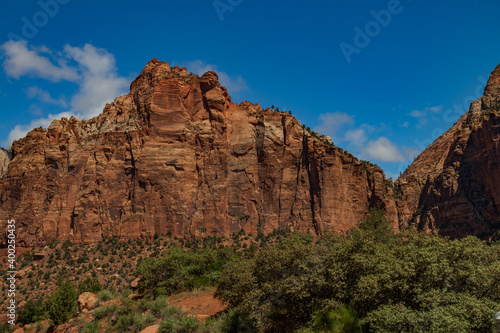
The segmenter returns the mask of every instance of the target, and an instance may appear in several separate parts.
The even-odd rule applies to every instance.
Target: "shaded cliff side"
[[[483,97],[473,102],[468,112],[461,117],[453,126],[426,149],[412,164],[395,183],[402,193],[397,202],[401,226],[413,225],[419,229],[453,237],[462,237],[468,235],[474,235],[485,238],[495,235],[500,229],[500,89],[500,64],[492,73],[487,84]]]
[[[131,85],[130,93],[107,105],[101,115],[87,121],[79,121],[75,118],[55,120],[48,129],[37,128],[12,145],[12,159],[7,173],[0,181],[0,227],[4,229],[7,219],[16,218],[19,243],[29,246],[52,240],[67,240],[86,243],[97,241],[104,237],[135,238],[168,233],[181,237],[191,235],[221,235],[240,230],[269,233],[274,229],[287,227],[320,235],[324,230],[345,231],[369,213],[371,207],[385,209],[390,220],[397,221],[398,214],[392,190],[379,167],[361,161],[314,134],[309,132],[291,115],[262,108],[249,102],[233,103],[225,88],[219,84],[216,73],[209,72],[200,77],[190,74],[185,70],[153,59]]]

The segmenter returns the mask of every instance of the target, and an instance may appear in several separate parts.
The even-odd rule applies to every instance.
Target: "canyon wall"
[[[492,73],[485,89],[484,95],[472,103],[470,109],[453,126],[426,149],[420,155],[396,182],[396,187],[401,194],[397,200],[401,226],[414,226],[418,229],[452,237],[460,237],[471,235],[488,238],[500,232],[500,70],[500,64]]]
[[[107,105],[101,115],[89,120],[66,119],[54,120],[48,129],[37,128],[12,144],[12,159],[8,171],[0,181],[0,227],[4,230],[7,219],[16,218],[20,246],[31,246],[54,240],[70,240],[81,243],[95,242],[105,237],[132,238],[146,238],[169,232],[178,237],[220,235],[239,231],[268,233],[279,228],[289,228],[318,235],[327,230],[343,232],[352,227],[374,207],[385,210],[395,229],[399,227],[397,210],[392,187],[379,167],[359,160],[331,143],[327,138],[308,131],[290,114],[262,108],[249,102],[234,103],[214,72],[208,72],[201,77],[190,74],[184,69],[153,59],[131,85],[130,93]],[[1,242],[5,246],[5,234]]]

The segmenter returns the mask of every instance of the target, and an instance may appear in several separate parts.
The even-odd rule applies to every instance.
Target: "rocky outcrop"
[[[156,324],[157,325],[152,325],[147,327],[139,333],[158,333],[159,331],[159,329],[160,325]]]
[[[277,228],[290,228],[320,235],[325,230],[341,232],[351,228],[374,207],[385,209],[390,220],[397,220],[397,212],[392,190],[379,167],[358,160],[350,154],[334,146],[327,140],[308,131],[291,115],[270,110],[248,102],[234,103],[214,72],[209,72],[200,77],[190,74],[184,69],[153,59],[131,85],[130,93],[107,105],[101,115],[85,122],[74,118],[55,120],[48,129],[35,129],[24,138],[13,143],[11,163],[8,172],[0,182],[0,225],[12,217],[17,220],[18,243],[28,246],[51,240],[67,240],[89,243],[107,237],[130,238],[149,237],[170,232],[177,236],[221,235],[241,230],[255,233],[259,230],[268,233]]]
[[[99,301],[99,299],[97,295],[93,293],[89,292],[85,292],[81,294],[80,294],[77,301],[78,305],[78,308],[80,312],[88,312],[95,308],[95,307]]]
[[[0,177],[2,177],[7,173],[8,167],[10,163],[11,158],[10,157],[10,151],[2,148],[0,148]]]
[[[470,110],[459,119],[456,124],[427,148],[404,173],[395,184],[401,194],[397,203],[401,225],[415,225],[418,229],[453,237],[462,237],[468,235],[474,235],[484,238],[488,238],[500,230],[500,70],[500,64],[491,75],[482,97],[471,104]]]

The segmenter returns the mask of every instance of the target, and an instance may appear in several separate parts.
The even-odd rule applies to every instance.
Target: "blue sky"
[[[468,107],[472,99],[480,96],[490,72],[500,63],[499,21],[500,3],[496,1],[471,1],[457,0],[323,1],[191,0],[170,2],[155,0],[136,1],[54,0],[5,0],[0,18],[0,143],[4,147],[33,127],[46,126],[54,117],[75,114],[80,118],[87,118],[99,113],[105,103],[128,91],[129,84],[152,57],[183,66],[197,74],[210,69],[217,71],[236,103],[246,100],[266,106],[274,105],[283,110],[291,110],[300,121],[320,133],[330,135],[335,144],[381,166],[389,177],[397,177],[420,151],[451,126]]]

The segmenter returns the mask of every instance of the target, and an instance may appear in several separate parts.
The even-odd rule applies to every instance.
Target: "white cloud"
[[[201,60],[197,60],[181,64],[186,67],[188,71],[197,75],[200,76],[209,71],[213,71],[217,73],[219,78],[221,85],[227,88],[230,93],[232,92],[236,93],[248,89],[248,86],[245,80],[240,76],[231,77],[230,75],[225,72],[218,70],[217,66],[212,64],[208,64]]]
[[[354,119],[346,113],[338,112],[331,113],[327,113],[319,115],[319,119],[321,123],[317,126],[312,129],[318,133],[327,135],[331,137],[334,142],[338,142],[338,131],[345,125],[354,125]]]
[[[441,104],[440,106],[428,107],[422,110],[413,110],[408,114],[411,116],[417,118],[425,117],[426,116],[430,113],[439,113],[442,111],[443,107]]]
[[[423,111],[417,110],[412,110],[409,115],[416,118],[422,117],[426,115],[427,114]]]
[[[1,45],[0,44],[0,49],[4,54],[6,58],[3,63],[3,67],[8,77],[9,76],[18,79],[22,76],[28,75],[28,76],[41,78],[56,82],[63,80],[76,82],[79,77],[75,68],[71,68],[63,64],[55,65],[51,60],[46,57],[41,56],[34,50],[29,48],[26,41],[8,41]]]
[[[357,129],[352,129],[347,131],[344,137],[346,141],[347,141],[356,146],[360,146],[364,145],[367,140],[366,130],[359,128]]]
[[[367,146],[362,148],[362,152],[375,160],[386,162],[401,162],[407,160],[401,153],[396,145],[391,142],[387,137],[381,137],[376,140],[372,140],[368,142]]]
[[[419,128],[424,125],[427,124],[428,120],[427,118],[429,114],[434,114],[439,113],[443,110],[443,106],[441,104],[440,106],[428,107],[422,110],[413,110],[407,115],[411,115],[410,116],[418,119],[418,123],[415,127]]]
[[[65,112],[54,115],[50,114],[45,118],[36,119],[32,120],[29,124],[20,125],[16,125],[13,130],[9,133],[8,139],[4,142],[4,146],[9,146],[13,141],[23,137],[30,131],[35,128],[41,126],[47,128],[54,119],[58,119],[64,117],[71,117],[72,114],[69,112]]]
[[[73,115],[80,119],[87,119],[100,114],[106,103],[127,92],[130,79],[118,75],[114,55],[103,49],[97,48],[90,44],[86,44],[82,47],[73,47],[69,45],[65,45],[62,52],[55,52],[44,46],[38,47],[31,47],[24,41],[8,41],[0,46],[0,51],[4,53],[5,59],[3,63],[3,67],[8,77],[19,79],[23,76],[45,79],[52,82],[63,81],[74,83],[78,86],[77,93],[70,97],[69,106],[63,96],[58,99],[54,99],[49,92],[37,87],[30,87],[26,91],[29,98],[36,98],[42,103],[58,105],[69,110],[55,115],[51,114],[45,118],[35,119],[30,124],[18,125],[12,130],[7,141],[2,144],[9,146],[13,140],[23,137],[34,127],[42,126],[47,127],[54,118],[69,117]],[[37,113],[40,113],[39,106],[30,108]]]
[[[64,46],[64,50],[69,57],[76,61],[82,78],[79,82],[79,92],[71,98],[71,103],[72,110],[83,114],[84,118],[92,117],[101,113],[103,108],[106,103],[111,101],[115,98],[126,93],[129,86],[129,79],[118,75],[114,55],[108,52],[104,49],[99,49],[89,44],[85,44],[83,48],[72,47],[68,45]]]
[[[63,97],[62,97],[57,100],[53,98],[52,97],[49,92],[46,91],[36,86],[33,86],[26,89],[26,94],[27,94],[29,98],[36,98],[40,100],[41,102],[49,104],[59,105],[63,107],[67,107],[67,104]]]
[[[439,113],[443,110],[443,106],[441,105],[439,106],[429,107],[425,109],[433,113]]]
[[[427,124],[428,120],[428,116],[429,114],[433,114],[441,112],[443,110],[443,106],[441,105],[437,106],[426,107],[424,110],[412,110],[408,115],[414,118],[418,119],[418,123],[415,127],[419,128]]]

